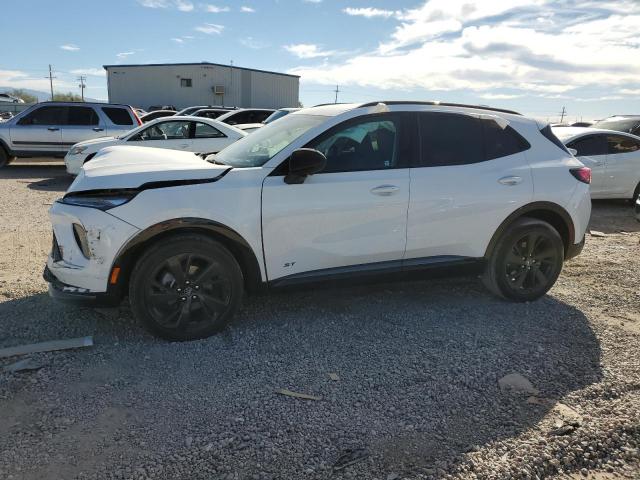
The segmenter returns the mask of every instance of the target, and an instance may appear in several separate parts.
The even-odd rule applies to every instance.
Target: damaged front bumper
[[[89,300],[93,297],[96,301],[103,297],[117,296],[120,285],[110,283],[111,271],[118,251],[125,242],[140,230],[106,212],[98,209],[63,204],[55,202],[49,212],[53,228],[53,246],[47,262],[44,277],[50,285],[50,293],[52,297],[63,300],[70,300],[77,298],[82,301]]]
[[[56,300],[67,303],[71,303],[84,306],[99,307],[110,307],[117,306],[122,299],[122,295],[119,289],[111,288],[107,292],[101,293],[91,292],[85,289],[66,284],[60,281],[51,271],[46,265],[43,274],[44,280],[48,282],[49,286],[48,292],[50,296]]]

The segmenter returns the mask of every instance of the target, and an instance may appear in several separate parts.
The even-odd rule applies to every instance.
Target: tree
[[[81,97],[78,95],[71,92],[67,92],[69,93],[54,93],[53,100],[56,101],[74,102],[75,101],[79,102],[82,101]]]
[[[38,101],[37,97],[28,93],[27,93],[22,89],[13,89],[12,91],[8,92],[11,95],[22,99],[26,103],[37,103]]]

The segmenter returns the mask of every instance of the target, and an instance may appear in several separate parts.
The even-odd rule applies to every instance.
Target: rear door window
[[[195,124],[194,137],[199,139],[204,138],[220,138],[227,137],[222,132],[210,125],[200,122],[194,122]]]
[[[418,166],[451,166],[477,163],[485,160],[481,119],[468,115],[449,113],[420,113],[419,118],[421,145],[421,152]]]
[[[590,135],[573,141],[566,145],[567,147],[575,149],[577,152],[576,156],[592,156],[605,155],[607,152],[607,146],[606,137],[603,135]]]
[[[118,125],[134,125],[134,122],[128,110],[124,108],[114,107],[102,107],[102,110],[107,116],[113,124]]]
[[[629,137],[618,135],[607,135],[607,152],[610,154],[622,154],[634,152],[640,150],[640,141],[637,141]]]
[[[97,114],[92,107],[70,106],[68,109],[67,125],[80,126],[90,126],[99,124],[99,119]]]

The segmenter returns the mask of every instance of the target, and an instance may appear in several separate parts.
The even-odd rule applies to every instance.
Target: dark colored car
[[[177,110],[175,106],[169,105],[153,105],[155,106],[150,106],[148,110],[150,112],[161,110],[171,110],[175,112]]]
[[[185,114],[186,115],[190,115],[198,117],[203,117],[212,119],[216,119],[221,116],[231,111],[231,110],[219,108],[204,108],[206,109],[201,109],[194,112]]]
[[[591,127],[624,132],[640,136],[640,115],[615,115],[596,122]]]

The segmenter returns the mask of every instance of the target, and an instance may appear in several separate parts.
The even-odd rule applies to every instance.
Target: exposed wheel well
[[[574,242],[574,226],[570,216],[562,207],[554,204],[543,202],[538,202],[522,207],[514,212],[508,217],[503,222],[496,231],[488,246],[485,254],[485,258],[489,257],[493,251],[497,242],[504,231],[507,227],[520,218],[525,217],[534,218],[548,223],[557,230],[562,239],[566,256],[569,249]]]
[[[207,225],[194,225],[171,228],[167,229],[152,227],[140,234],[127,244],[114,263],[114,267],[120,267],[121,271],[117,287],[120,294],[124,296],[128,288],[129,278],[137,260],[144,250],[157,243],[182,234],[197,234],[209,237],[221,243],[231,252],[240,266],[243,273],[245,289],[249,292],[254,292],[260,289],[262,282],[258,260],[249,245],[234,231],[225,227],[215,224]]]

